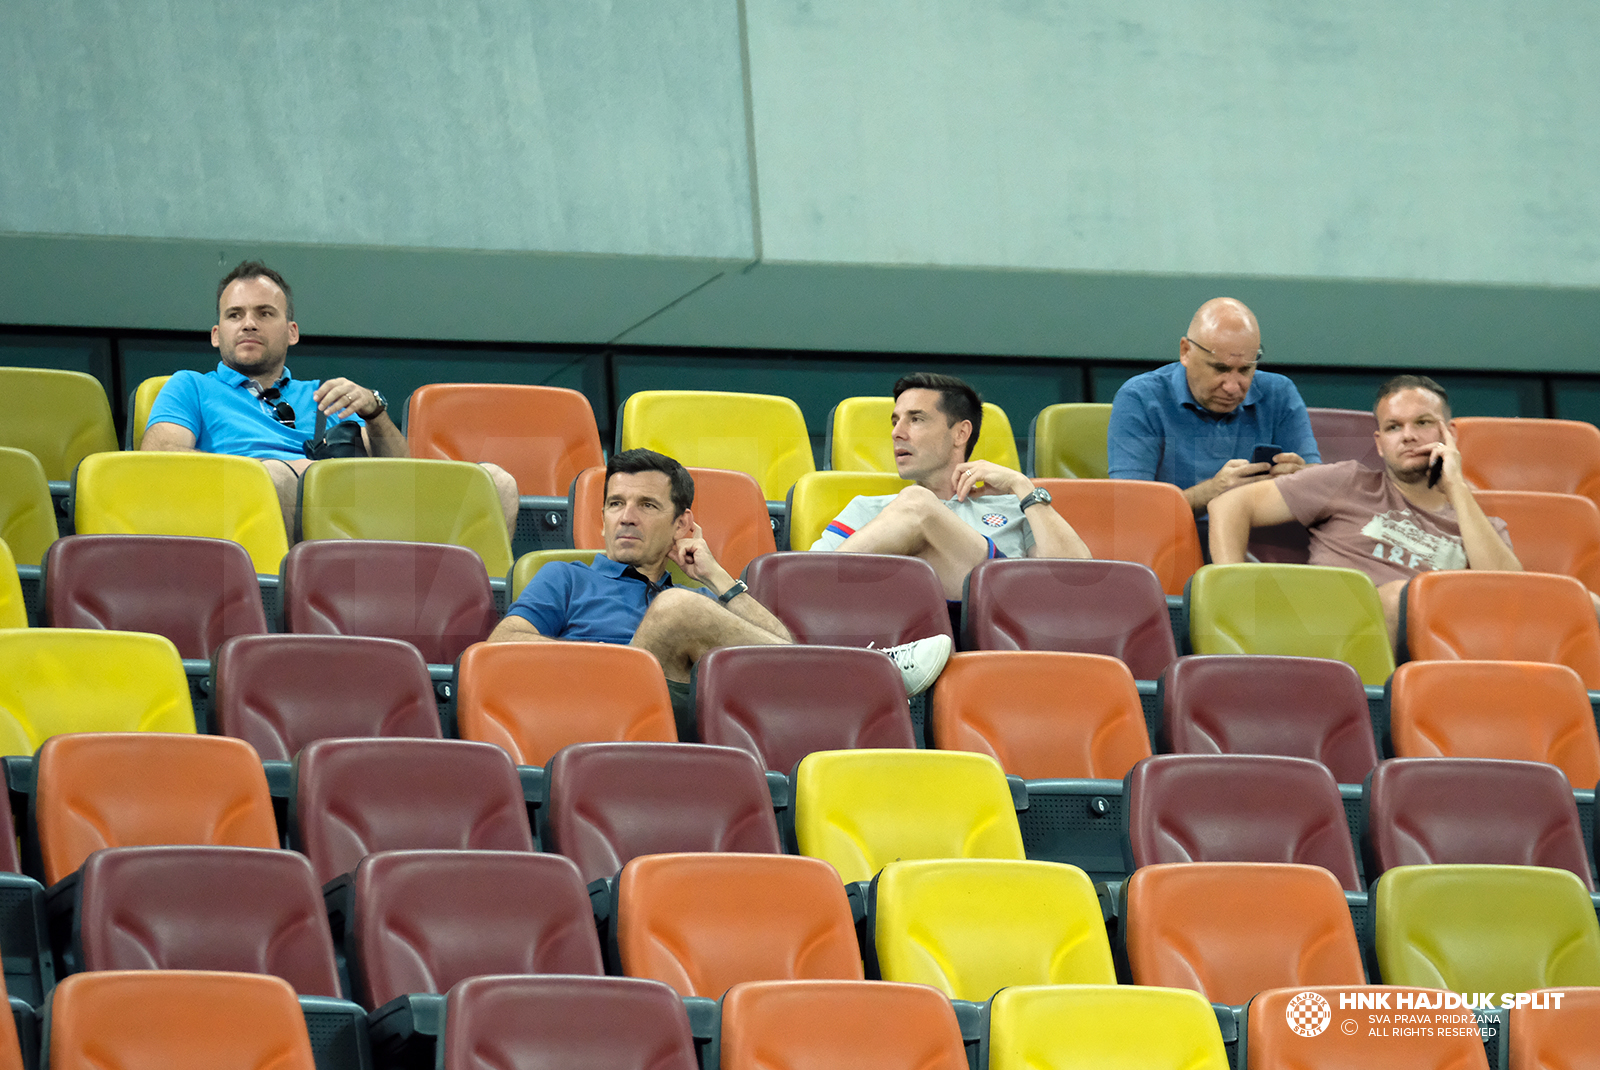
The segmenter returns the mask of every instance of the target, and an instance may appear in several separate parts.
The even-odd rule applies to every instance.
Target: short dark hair
[[[1443,402],[1445,419],[1450,419],[1451,409],[1448,395],[1444,387],[1428,376],[1412,374],[1403,374],[1392,377],[1379,387],[1373,403],[1374,415],[1379,404],[1389,396],[1407,389],[1422,389],[1436,394]]]
[[[973,429],[965,446],[965,459],[970,459],[980,434],[982,419],[982,398],[973,387],[960,378],[939,373],[917,372],[902,377],[894,384],[893,395],[896,400],[907,389],[929,389],[939,392],[938,408],[945,415],[950,427],[962,420],[970,421]]]
[[[239,279],[260,277],[268,279],[280,287],[286,298],[286,315],[289,320],[294,320],[294,303],[291,287],[278,272],[255,260],[246,260],[241,262],[222,278],[217,287],[216,300],[217,307],[220,315],[220,302],[224,292],[231,283]]]
[[[652,450],[639,448],[618,452],[612,456],[606,467],[604,490],[608,494],[610,478],[617,473],[634,474],[658,470],[668,476],[670,485],[670,496],[674,510],[674,517],[679,516],[692,505],[694,494],[693,478],[682,464],[673,458]]]

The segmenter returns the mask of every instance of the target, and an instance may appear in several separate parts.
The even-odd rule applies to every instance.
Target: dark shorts
[[[697,740],[697,732],[692,697],[692,688],[690,683],[667,680],[666,685],[668,690],[680,742],[693,742]]]

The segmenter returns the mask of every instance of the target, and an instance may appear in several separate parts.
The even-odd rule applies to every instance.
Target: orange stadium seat
[[[1591,499],[1577,495],[1534,491],[1485,490],[1476,492],[1475,497],[1485,513],[1505,520],[1515,553],[1525,571],[1554,573],[1578,578],[1591,592],[1600,592],[1600,509]]]
[[[575,475],[586,468],[604,463],[596,421],[588,399],[578,391],[546,386],[498,384],[437,383],[424,385],[412,393],[407,406],[405,432],[411,457],[494,463],[512,475],[522,496],[564,496]]]
[[[1575,670],[1588,690],[1600,690],[1600,627],[1588,590],[1575,578],[1542,573],[1453,570],[1420,573],[1406,586],[1401,603],[1401,630],[1412,660],[1480,660],[1535,661],[1565,665]]]
[[[1582,495],[1600,505],[1600,428],[1583,421],[1523,418],[1461,417],[1453,422],[1465,478],[1477,488],[1492,490],[1528,490]]]
[[[1053,508],[1069,523],[1089,547],[1093,558],[1136,562],[1152,568],[1167,595],[1182,595],[1185,583],[1204,562],[1192,509],[1177,486],[1151,481],[1084,479],[1035,479],[1034,484],[1051,492]]]

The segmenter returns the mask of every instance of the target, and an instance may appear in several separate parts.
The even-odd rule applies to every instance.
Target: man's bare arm
[[[195,451],[197,438],[194,432],[179,424],[168,422],[161,422],[148,425],[138,447],[141,451],[165,451],[172,452]]]
[[[704,539],[699,524],[691,523],[691,535],[676,542],[669,555],[689,577],[707,585],[712,592],[720,597],[735,586],[736,580],[715,559]],[[794,642],[793,637],[784,625],[764,606],[748,593],[742,593],[724,604],[729,611],[748,623],[786,642]]]
[[[508,613],[496,626],[486,640],[491,643],[512,642],[557,642],[554,638],[542,635],[529,621],[519,615]]]
[[[1286,523],[1295,519],[1279,488],[1269,480],[1240,486],[1213,499],[1209,506],[1209,543],[1212,562],[1218,564],[1243,563],[1246,559],[1250,530],[1254,527]]]
[[[1068,521],[1050,505],[1037,503],[1024,513],[1034,542],[1028,556],[1038,558],[1089,559],[1093,554]],[[969,460],[957,466],[954,472],[955,496],[961,500],[992,494],[1009,494],[1021,500],[1036,489],[1033,483],[1023,474],[991,462]]]
[[[1438,486],[1447,496],[1456,514],[1468,567],[1473,569],[1503,571],[1522,571],[1522,566],[1512,550],[1503,540],[1477,502],[1462,472],[1461,460],[1452,428],[1447,424],[1444,429],[1444,442],[1434,448],[1434,459],[1444,459]]]

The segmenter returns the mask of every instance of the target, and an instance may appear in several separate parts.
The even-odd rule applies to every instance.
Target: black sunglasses
[[[259,400],[271,408],[274,418],[289,429],[295,429],[295,412],[289,404],[280,400],[281,394],[279,388],[276,387],[263,391],[258,388],[254,391]]]

